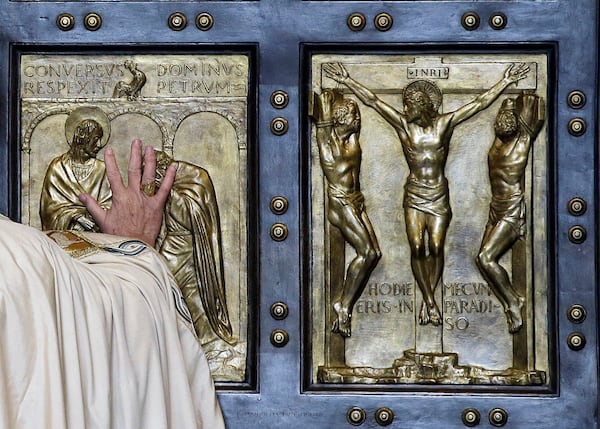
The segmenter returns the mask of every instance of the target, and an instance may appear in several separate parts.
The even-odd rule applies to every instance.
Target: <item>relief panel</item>
[[[548,54],[498,54],[478,55],[312,55],[312,91],[309,102],[311,122],[310,166],[311,282],[311,383],[378,384],[458,384],[547,386],[551,382],[549,346],[547,239],[548,138],[547,134]]]
[[[162,178],[161,173],[171,163],[177,163],[178,173],[165,210],[165,219],[157,246],[179,285],[216,381],[246,381],[248,334],[247,200],[248,196],[247,131],[249,82],[249,56],[241,54],[217,55],[45,55],[23,54],[20,60],[21,204],[22,222],[38,228],[96,231],[97,227],[76,196],[82,192],[89,192],[108,208],[112,195],[106,181],[103,154],[108,147],[115,152],[122,175],[126,172],[130,143],[133,138],[141,138],[145,146],[151,145],[157,150],[159,166],[155,184],[150,184],[143,191],[152,194]]]

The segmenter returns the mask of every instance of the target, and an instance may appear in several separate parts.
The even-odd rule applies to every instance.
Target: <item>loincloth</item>
[[[526,232],[526,218],[525,220],[526,207],[523,194],[517,194],[504,198],[498,198],[493,196],[491,201],[488,222],[488,226],[494,226],[503,221],[510,225],[519,236],[524,236]]]
[[[444,178],[439,184],[433,186],[420,182],[413,178],[409,178],[406,183],[404,189],[403,208],[412,208],[422,212],[436,216],[450,218],[452,215],[449,199],[449,192],[447,179]]]
[[[357,190],[352,192],[347,192],[332,185],[328,185],[328,193],[329,197],[335,199],[345,206],[350,206],[361,212],[364,210],[364,196],[361,191]]]

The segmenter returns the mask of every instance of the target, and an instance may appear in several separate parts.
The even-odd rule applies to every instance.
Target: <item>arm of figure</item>
[[[386,103],[376,96],[373,92],[363,85],[351,78],[345,67],[340,63],[328,63],[323,65],[326,76],[346,86],[366,105],[374,109],[388,122],[395,127],[403,127],[402,114],[391,106]]]
[[[104,153],[108,179],[113,193],[112,205],[110,209],[104,210],[93,197],[87,194],[83,194],[79,197],[99,226],[101,231],[105,233],[139,239],[149,244],[154,245],[160,231],[163,217],[163,210],[175,177],[176,171],[174,165],[168,168],[160,187],[153,196],[146,195],[141,189],[141,185],[155,182],[156,159],[153,147],[146,147],[143,158],[144,164],[142,170],[142,142],[138,138],[132,142],[128,170],[128,186],[124,186],[115,158],[114,152],[109,149]]]
[[[499,96],[509,85],[525,78],[530,69],[524,62],[518,65],[512,65],[507,68],[505,72],[504,77],[488,90],[477,96],[474,100],[453,112],[448,114],[450,117],[449,127],[451,128],[468,119],[489,106],[492,102],[496,100]]]
[[[334,96],[331,90],[326,89],[320,94],[313,94],[313,111],[311,116],[316,126],[316,130],[317,142],[320,148],[321,152],[325,151],[330,153],[335,150],[335,144],[334,140],[332,108]]]

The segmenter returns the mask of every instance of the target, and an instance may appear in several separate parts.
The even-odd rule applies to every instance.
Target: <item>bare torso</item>
[[[351,193],[360,190],[360,186],[359,177],[362,153],[356,134],[351,134],[347,140],[343,141],[334,134],[327,144],[319,144],[321,167],[330,185],[344,192]]]
[[[496,138],[488,154],[489,177],[490,179],[492,194],[495,198],[505,199],[523,193],[524,179],[524,174],[528,159],[528,154],[530,146],[530,139],[528,135],[521,133],[518,136],[505,142],[498,138]]]
[[[401,123],[402,127],[395,127],[402,145],[403,151],[410,171],[409,178],[426,185],[434,187],[442,183],[445,177],[444,172],[446,162],[448,154],[449,143],[452,133],[448,128],[448,120],[443,116],[439,116],[435,118],[430,126],[424,127],[414,123],[410,123],[403,119]]]

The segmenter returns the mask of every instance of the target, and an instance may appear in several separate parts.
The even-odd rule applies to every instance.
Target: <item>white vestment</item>
[[[224,425],[207,362],[188,320],[189,316],[175,282],[157,253],[141,242],[102,234],[74,234],[57,232],[54,241],[35,229],[15,223],[0,215],[0,429],[221,429]]]

